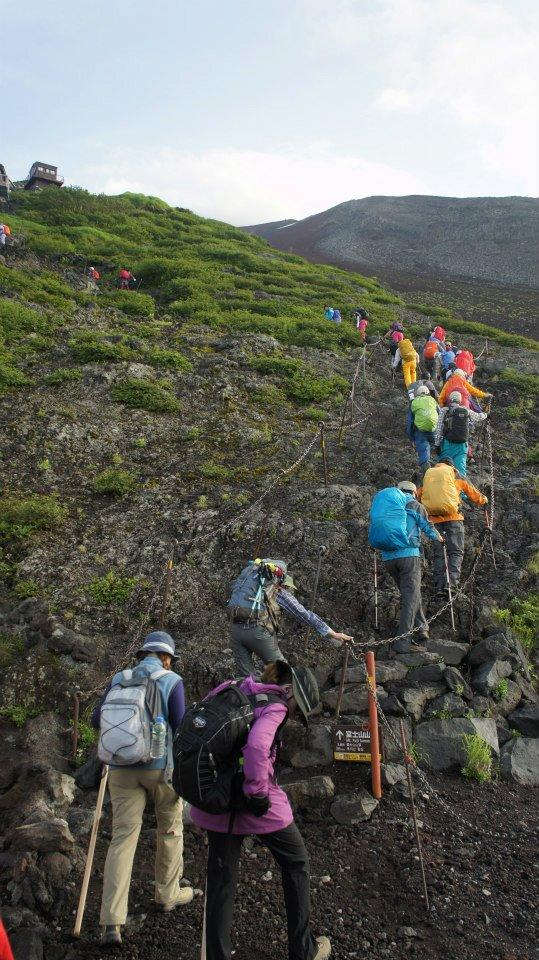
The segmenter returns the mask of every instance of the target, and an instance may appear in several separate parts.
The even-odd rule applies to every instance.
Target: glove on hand
[[[270,801],[268,795],[244,795],[245,806],[250,813],[257,817],[262,817],[267,813],[270,807]]]

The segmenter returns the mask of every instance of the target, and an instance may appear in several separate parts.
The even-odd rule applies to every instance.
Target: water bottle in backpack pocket
[[[146,763],[164,755],[165,750],[154,757],[152,750],[154,720],[161,719],[163,723],[157,735],[166,742],[166,722],[162,716],[161,695],[156,680],[170,672],[163,668],[155,671],[150,675],[144,675],[132,670],[125,670],[119,675],[120,679],[109,690],[101,707],[100,716],[100,729],[98,745],[98,757],[103,763],[123,766]]]

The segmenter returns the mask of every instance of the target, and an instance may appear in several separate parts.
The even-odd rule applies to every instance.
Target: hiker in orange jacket
[[[465,389],[469,395],[483,399],[492,399],[492,394],[481,390],[468,380],[464,371],[459,371],[455,370],[451,376],[446,381],[439,395],[439,406],[449,406],[449,395],[453,392]]]
[[[132,288],[136,282],[136,279],[131,272],[124,268],[119,271],[119,289],[123,289],[128,290]]]
[[[428,469],[425,473],[422,486],[417,493],[417,497],[426,509],[429,521],[435,525],[444,539],[444,544],[434,543],[433,574],[436,595],[440,598],[445,597],[447,589],[447,578],[445,564],[444,545],[447,552],[448,574],[452,588],[457,588],[459,584],[464,553],[465,533],[463,516],[459,509],[462,492],[474,503],[479,506],[485,506],[489,501],[477,488],[461,476],[450,457],[444,457],[435,466]]]

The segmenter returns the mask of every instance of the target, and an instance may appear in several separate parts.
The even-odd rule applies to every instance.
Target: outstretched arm
[[[287,590],[281,588],[277,594],[277,601],[281,609],[295,619],[313,628],[323,637],[328,636],[341,641],[353,639],[345,634],[337,633],[326,623],[312,611],[308,610]]]

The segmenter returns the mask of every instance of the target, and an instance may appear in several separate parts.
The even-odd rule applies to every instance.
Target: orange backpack
[[[425,359],[432,359],[436,354],[439,350],[439,346],[437,342],[429,340],[426,344],[423,351],[423,355]]]

